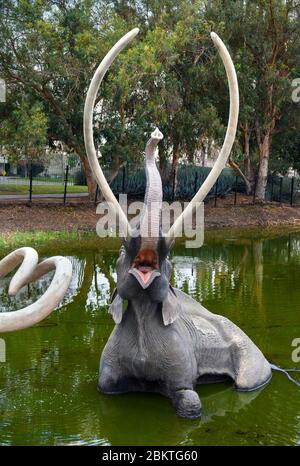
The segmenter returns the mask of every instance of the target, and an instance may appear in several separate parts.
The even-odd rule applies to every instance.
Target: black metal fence
[[[168,201],[179,200],[189,201],[196,193],[205,180],[211,169],[208,167],[197,167],[190,165],[183,165],[178,168],[176,183],[167,171],[167,176],[163,183],[164,199]],[[225,205],[255,204],[257,200],[255,195],[256,187],[255,181],[251,195],[246,195],[245,181],[230,168],[225,168],[210,191],[205,201],[216,207],[219,205],[218,198],[226,199]],[[266,189],[266,201],[293,206],[300,206],[300,178],[296,177],[282,176],[277,176],[269,174]],[[144,166],[131,166],[127,165],[122,167],[117,176],[111,184],[112,189],[115,194],[124,193],[135,198],[144,196],[146,185],[146,179]],[[99,198],[99,190],[96,191],[95,203]],[[105,173],[109,178],[109,172]]]
[[[36,164],[23,161],[14,166],[0,164],[0,200],[23,199],[30,203],[37,198],[59,198],[64,205],[69,198],[87,196],[88,192],[84,174],[79,160],[73,157],[70,162],[64,163],[60,160],[45,168],[42,164]],[[166,170],[163,182],[164,199],[168,201],[178,200],[187,201],[194,196],[212,169],[208,167],[199,167],[192,165],[179,165],[176,180],[170,174],[170,168]],[[252,204],[256,203],[255,190],[253,195],[247,196],[245,190],[245,184],[242,178],[236,175],[232,169],[225,168],[206,198],[206,202],[216,207],[221,204],[228,205]],[[142,163],[132,165],[128,164],[123,166],[111,183],[111,188],[116,195],[123,193],[133,198],[142,198],[145,192],[146,180],[144,165]],[[266,194],[266,201],[295,206],[300,205],[300,177],[287,177],[269,175],[267,183]],[[95,204],[100,200],[100,194],[98,188],[95,197]],[[105,174],[108,179],[112,174],[106,169]],[[218,200],[222,198],[222,203]]]
[[[61,160],[52,163],[46,167],[42,164],[36,164],[25,161],[21,161],[13,165],[0,163],[0,200],[5,200],[24,199],[30,203],[35,199],[42,198],[60,198],[65,205],[67,198],[71,197],[86,196],[88,192],[81,165],[78,159],[72,158],[69,163],[65,163]]]
[[[199,167],[192,165],[182,165],[178,168],[176,180],[170,174],[170,170],[167,169],[163,177],[163,191],[164,199],[168,201],[179,200],[190,200],[196,193],[205,180],[211,169],[208,167]],[[144,196],[146,188],[146,178],[144,166],[143,164],[133,166],[127,165],[123,166],[111,184],[112,191],[116,194],[122,193],[126,194],[130,197],[138,198]],[[235,180],[231,169],[224,169],[218,179],[216,184],[209,193],[208,198],[214,197],[216,192],[218,196],[225,196],[233,191]],[[109,180],[110,175],[109,171],[104,172]],[[97,190],[96,200],[99,198]]]

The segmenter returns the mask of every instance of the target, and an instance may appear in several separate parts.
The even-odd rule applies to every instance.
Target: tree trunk
[[[159,168],[161,177],[163,184],[167,182],[168,178],[167,168],[168,168],[165,154],[161,151],[159,151]]]
[[[251,194],[254,188],[255,180],[255,178],[250,158],[250,134],[249,125],[247,120],[245,124],[242,128],[244,135],[243,145],[244,153],[244,168],[245,178],[247,179],[247,183],[245,180],[246,188],[246,194],[249,195]]]
[[[265,201],[266,188],[267,184],[268,170],[269,161],[270,147],[270,142],[271,140],[269,131],[264,135],[262,143],[259,145],[260,157],[258,173],[257,177],[256,190],[256,198],[260,201]]]
[[[265,122],[263,131],[257,119],[255,123],[256,136],[259,149],[259,165],[256,186],[256,197],[259,201],[264,202],[265,200],[267,182],[270,150],[272,140],[272,136],[275,128],[276,120],[276,114],[277,110],[273,103],[273,96],[274,86],[273,84],[268,88],[267,103],[264,120]]]
[[[96,188],[97,185],[92,173],[88,160],[86,156],[87,155],[79,154],[83,167],[83,168],[85,175],[88,188],[89,196],[91,200],[94,200],[95,196]]]
[[[109,176],[106,178],[109,185],[111,185],[114,180],[118,175],[120,170],[125,164],[125,163],[121,161],[120,157],[117,153],[113,158],[112,170]],[[99,200],[101,202],[105,201],[104,200],[104,198],[101,192]]]
[[[107,181],[110,186],[111,184],[118,175],[120,170],[125,164],[123,163],[121,163],[118,167],[114,168],[114,170],[109,177]]]
[[[199,146],[200,156],[200,163],[202,167],[204,167],[206,166],[206,162],[208,149],[208,143],[206,139],[207,138],[200,138]]]
[[[244,155],[243,163],[243,169],[241,169],[239,165],[229,157],[228,163],[244,181],[246,190],[246,194],[249,195],[254,191],[255,179],[254,173],[250,158],[250,140],[251,130],[249,129],[249,125],[247,121],[240,124],[241,131],[243,135],[242,141],[243,149],[243,157]]]
[[[251,193],[251,188],[252,190],[251,184],[247,178],[238,165],[238,164],[229,158],[228,162],[229,166],[231,166],[244,181],[246,188],[246,193],[249,194]]]
[[[178,164],[180,156],[180,145],[179,143],[175,143],[173,147],[173,155],[171,168],[170,177],[170,181],[172,184],[173,189],[173,193],[177,192],[176,191],[177,185],[177,178]]]

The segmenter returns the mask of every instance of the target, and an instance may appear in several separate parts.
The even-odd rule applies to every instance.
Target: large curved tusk
[[[126,236],[132,232],[126,216],[108,184],[101,168],[98,162],[93,137],[93,112],[95,101],[99,88],[104,76],[116,57],[133,39],[138,34],[139,29],[135,28],[122,37],[112,48],[104,58],[97,69],[93,77],[88,90],[85,103],[84,112],[84,122],[83,126],[85,145],[87,156],[94,176],[107,202],[110,202],[115,208],[119,218],[121,228]]]
[[[0,262],[0,278],[4,277],[9,273],[18,265],[22,262],[20,267],[11,280],[9,288],[9,296],[15,296],[20,289],[27,283],[27,277],[33,272],[36,267],[38,263],[38,255],[36,251],[32,248],[28,247],[24,247],[16,250],[11,253],[4,258]]]
[[[230,107],[228,124],[225,139],[219,155],[212,169],[201,187],[180,216],[176,220],[166,235],[166,239],[169,245],[175,237],[180,234],[186,218],[191,218],[193,212],[197,204],[202,202],[209,192],[215,183],[222,170],[225,166],[235,139],[238,120],[239,106],[239,95],[237,78],[233,62],[227,49],[223,42],[218,35],[212,32],[211,37],[222,59],[226,72],[229,85],[230,101]]]
[[[2,277],[6,275],[13,269],[13,263],[18,264],[23,253],[24,260],[20,268],[13,278],[15,279],[13,295],[23,286],[36,280],[50,271],[55,269],[55,274],[49,287],[45,293],[34,303],[23,309],[17,311],[0,313],[0,333],[9,332],[23,329],[34,325],[47,317],[60,302],[64,296],[69,286],[72,274],[72,263],[67,259],[60,256],[56,256],[45,260],[36,266],[37,253],[31,248],[21,248],[0,261],[0,273]]]

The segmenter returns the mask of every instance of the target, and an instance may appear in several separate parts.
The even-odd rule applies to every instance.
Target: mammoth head
[[[168,259],[169,246],[161,231],[162,185],[161,178],[155,162],[155,154],[158,143],[163,137],[162,133],[157,128],[152,134],[146,146],[145,155],[146,183],[146,190],[144,202],[139,224],[136,229],[127,237],[122,246],[117,264],[117,289],[118,297],[131,300],[138,299],[142,301],[146,299],[154,303],[163,303],[167,298],[170,286],[171,265]],[[121,303],[118,298],[114,304]],[[117,307],[113,305],[113,311]]]
[[[185,219],[190,217],[198,203],[202,202],[213,186],[225,165],[229,156],[235,137],[238,119],[239,101],[237,78],[232,60],[223,42],[215,33],[211,33],[211,37],[219,53],[225,68],[228,80],[230,96],[230,105],[228,125],[224,142],[215,164],[205,181],[184,211],[176,220],[166,235],[162,235],[161,226],[162,186],[161,179],[155,163],[155,154],[159,141],[164,137],[158,129],[152,133],[145,150],[147,183],[144,204],[138,229],[133,231],[130,226],[126,216],[110,188],[99,165],[93,140],[93,110],[100,85],[105,74],[119,53],[138,33],[139,29],[133,29],[119,40],[107,54],[96,71],[89,87],[84,108],[84,135],[86,151],[93,174],[106,200],[113,205],[118,215],[120,227],[126,237],[117,262],[117,290],[113,297],[111,312],[116,322],[120,323],[122,316],[122,299],[141,299],[141,304],[146,297],[155,303],[161,303],[162,307],[164,323],[168,324],[173,322],[180,311],[176,297],[176,293],[170,286],[171,265],[168,259],[168,253],[176,237],[181,231]]]

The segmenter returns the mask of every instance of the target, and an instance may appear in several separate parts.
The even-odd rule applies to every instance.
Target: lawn
[[[0,183],[0,195],[12,195],[25,194],[29,194],[29,185],[13,184],[4,184]],[[33,185],[33,195],[38,194],[64,194],[64,184],[58,185],[50,184],[48,185]],[[74,186],[72,185],[67,187],[67,193],[84,193],[88,192],[87,186]]]

